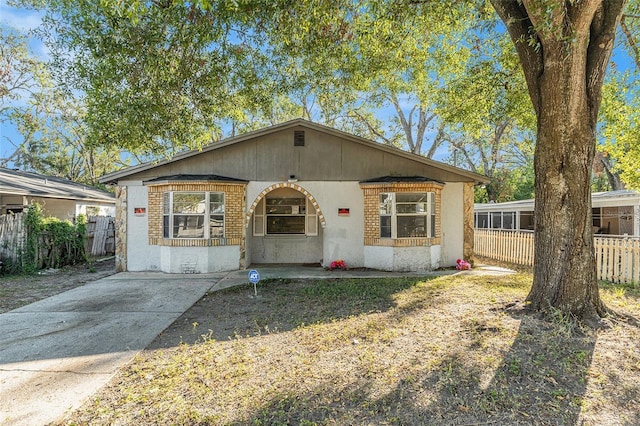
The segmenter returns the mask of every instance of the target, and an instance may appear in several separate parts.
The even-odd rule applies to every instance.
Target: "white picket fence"
[[[636,237],[616,236],[595,236],[594,243],[598,279],[616,283],[640,283],[640,239]],[[474,250],[477,255],[493,259],[524,265],[532,266],[534,258],[534,234],[530,231],[514,231],[475,229]]]

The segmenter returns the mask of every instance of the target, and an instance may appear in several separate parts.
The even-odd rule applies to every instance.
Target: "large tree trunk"
[[[535,245],[534,282],[527,299],[533,309],[539,310],[558,309],[579,319],[593,322],[608,312],[599,297],[594,255],[590,189],[590,181],[595,149],[595,132],[605,70],[612,50],[616,26],[624,5],[624,0],[585,0],[578,2],[563,0],[547,1],[525,0],[518,2],[511,0],[492,0],[494,7],[505,23],[518,52],[537,119],[537,142],[534,160],[535,178]]]
[[[527,299],[533,309],[542,310],[552,306],[582,318],[595,318],[604,314],[605,309],[599,298],[596,275],[593,240],[590,187],[592,165],[595,152],[595,124],[590,111],[585,88],[585,75],[576,74],[576,69],[584,69],[586,56],[567,59],[559,46],[554,52],[547,48],[544,72],[539,79],[539,88],[541,107],[538,116],[538,129],[534,163],[535,177],[535,246],[534,283]]]

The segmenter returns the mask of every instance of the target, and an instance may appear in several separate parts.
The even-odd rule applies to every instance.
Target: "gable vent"
[[[294,131],[294,146],[305,146],[305,132],[303,131]]]

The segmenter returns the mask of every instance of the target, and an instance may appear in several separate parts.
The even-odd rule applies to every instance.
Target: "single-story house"
[[[592,211],[594,234],[640,236],[640,193],[630,190],[618,190],[614,191],[592,193]],[[481,229],[534,230],[534,199],[498,203],[475,204],[475,227]]]
[[[42,204],[44,212],[47,216],[56,217],[63,220],[72,220],[79,214],[85,214],[107,216],[113,216],[115,212],[115,197],[112,193],[65,179],[28,172],[0,167],[0,214],[15,213],[23,212],[33,201]]]
[[[457,258],[473,256],[473,185],[488,182],[483,176],[301,119],[287,122],[227,139],[162,161],[134,166],[102,177],[100,182],[116,184],[116,267],[118,271],[211,272],[243,269],[252,264],[292,263],[329,265],[332,261],[343,259],[348,267],[363,267],[397,271],[420,271],[455,265]]]

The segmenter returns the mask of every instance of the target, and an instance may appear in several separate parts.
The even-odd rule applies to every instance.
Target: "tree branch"
[[[633,53],[635,63],[638,68],[640,68],[640,49],[634,39],[632,34],[630,30],[626,24],[626,18],[640,18],[640,16],[629,15],[623,14],[620,21],[620,26],[622,30]]]
[[[380,138],[388,145],[393,145],[393,142],[387,138],[382,134],[376,130],[366,118],[366,117],[362,116],[357,110],[353,110],[352,113],[356,115],[360,121],[366,125],[369,130],[370,131],[375,135]]]
[[[409,147],[412,153],[415,149],[415,144],[413,138],[411,130],[411,125],[407,121],[404,113],[399,105],[399,101],[395,93],[391,93],[390,97],[395,108],[406,136]],[[412,108],[411,115],[413,112]]]
[[[538,36],[533,30],[533,24],[529,17],[526,9],[520,2],[512,0],[491,0],[492,5],[502,20],[505,24],[518,53],[532,103],[536,114],[539,113],[541,102],[538,81],[543,72],[543,49]]]
[[[433,158],[436,152],[439,147],[445,140],[445,131],[444,133],[445,124],[441,124],[431,146],[426,154],[427,159],[428,158]]]
[[[626,0],[604,0],[594,15],[590,28],[591,33],[587,52],[586,75],[586,83],[587,95],[590,106],[590,117],[592,123],[596,123],[602,95],[601,89],[613,47],[615,35],[616,27],[620,19]]]

